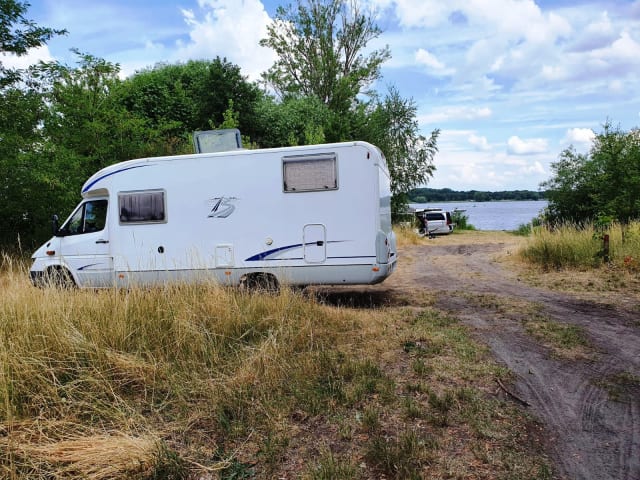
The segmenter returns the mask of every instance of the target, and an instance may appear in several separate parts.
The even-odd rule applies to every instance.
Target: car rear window
[[[426,219],[429,221],[445,220],[444,214],[440,213],[427,213],[426,215]]]

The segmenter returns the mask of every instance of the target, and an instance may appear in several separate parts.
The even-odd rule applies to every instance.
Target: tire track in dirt
[[[384,284],[400,290],[428,289],[433,292],[448,293],[436,295],[438,307],[451,312],[472,328],[475,335],[490,347],[496,358],[512,371],[515,377],[514,389],[518,396],[531,404],[530,411],[545,424],[549,435],[550,452],[561,475],[571,479],[598,480],[603,479],[640,480],[640,394],[635,383],[628,386],[631,390],[622,394],[622,398],[614,399],[608,389],[615,389],[617,376],[628,374],[640,379],[640,329],[637,325],[637,313],[530,286],[518,280],[517,276],[493,259],[499,254],[504,254],[508,247],[501,243],[462,245],[445,245],[444,239],[437,245],[405,246],[399,271]],[[499,306],[474,301],[473,295],[504,299],[512,305],[524,304],[535,305],[536,312],[556,322],[576,325],[585,332],[593,351],[586,359],[570,360],[554,357],[550,349],[542,345],[525,331],[522,320],[532,312],[501,312]]]

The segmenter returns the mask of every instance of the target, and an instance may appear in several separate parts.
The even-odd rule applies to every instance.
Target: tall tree
[[[63,34],[67,31],[38,26],[32,21],[25,18],[25,14],[29,7],[29,3],[12,0],[0,0],[0,54],[10,53],[19,56],[26,55],[29,49],[42,46],[54,36]],[[20,79],[20,72],[14,69],[6,68],[0,59],[0,88],[15,82]]]
[[[435,170],[434,157],[438,150],[437,145],[439,130],[434,130],[428,139],[420,133],[418,123],[416,119],[417,108],[413,100],[402,98],[396,88],[391,87],[383,100],[376,102],[375,106],[369,114],[360,136],[377,145],[385,154],[391,177],[391,186],[393,195],[392,208],[393,213],[401,213],[408,201],[408,192],[414,188],[426,183]]]
[[[363,13],[359,0],[297,0],[296,6],[278,7],[273,23],[268,28],[268,35],[260,44],[274,50],[278,58],[272,67],[263,74],[264,81],[283,97],[292,95],[315,96],[334,111],[343,112],[347,111],[360,93],[379,77],[382,63],[391,56],[388,47],[364,53],[367,44],[382,33],[370,13]]]

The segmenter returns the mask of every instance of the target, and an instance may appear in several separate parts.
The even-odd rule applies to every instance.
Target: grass
[[[542,227],[534,228],[525,247],[521,251],[521,256],[528,261],[541,266],[546,269],[579,268],[588,269],[602,265],[605,256],[603,238],[604,233],[609,235],[609,251],[608,256],[610,264],[622,269],[636,273],[640,273],[640,222],[636,222],[626,226],[614,224],[607,230],[603,232],[595,229],[593,225],[578,226],[569,224],[561,225],[552,230]]]
[[[596,385],[604,389],[608,394],[609,399],[617,402],[626,403],[632,403],[637,400],[637,399],[640,394],[640,378],[627,371],[622,371],[596,382]]]
[[[469,336],[459,321],[415,299],[417,306],[354,308],[319,303],[312,292],[305,295],[285,290],[276,295],[249,294],[215,285],[179,285],[143,290],[73,291],[31,288],[24,264],[4,255],[0,271],[0,477],[16,479],[105,479],[276,478],[280,476],[310,478],[497,478],[535,478],[540,469],[549,468],[534,438],[526,435],[532,422],[518,409],[491,394],[494,378],[506,375]]]
[[[560,357],[574,359],[588,356],[590,349],[590,345],[583,328],[576,325],[561,323],[540,315],[533,315],[523,323],[528,333],[537,338],[553,350],[554,354]]]

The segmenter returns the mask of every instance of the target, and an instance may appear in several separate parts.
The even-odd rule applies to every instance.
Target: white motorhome
[[[224,284],[295,285],[324,284],[373,284],[381,282],[394,271],[397,256],[395,236],[391,228],[390,181],[385,159],[379,149],[365,142],[342,143],[257,150],[242,150],[130,160],[104,168],[88,179],[81,189],[82,201],[60,228],[54,227],[54,236],[34,253],[30,276],[35,285],[45,284],[51,279],[80,287],[124,287],[178,281],[194,282],[212,278]]]

